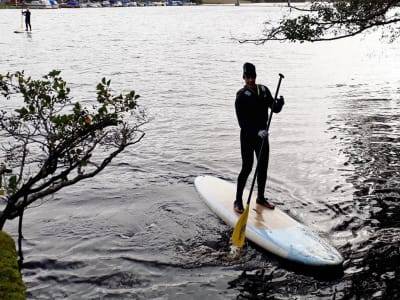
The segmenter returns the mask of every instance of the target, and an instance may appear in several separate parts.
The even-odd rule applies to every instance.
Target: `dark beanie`
[[[256,70],[255,66],[251,63],[246,62],[243,66],[243,78],[246,77],[256,78]]]

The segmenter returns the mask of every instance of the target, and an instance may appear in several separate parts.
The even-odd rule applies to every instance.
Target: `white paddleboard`
[[[32,32],[33,31],[28,31],[24,30],[20,29],[22,30],[15,30],[14,33],[24,33],[31,34]]]
[[[266,250],[286,259],[299,263],[312,266],[333,266],[343,264],[343,258],[338,251],[309,228],[301,224],[275,206],[274,210],[268,209],[256,204],[255,197],[251,200],[248,220],[246,228],[246,237],[250,240]],[[236,185],[221,179],[210,176],[200,176],[195,179],[195,187],[206,203],[216,214],[230,226],[234,228],[240,215],[233,210],[233,202],[235,198],[236,190]],[[244,198],[247,202],[248,191],[244,191]]]

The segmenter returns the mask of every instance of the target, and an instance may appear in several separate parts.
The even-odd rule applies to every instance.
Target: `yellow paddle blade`
[[[237,247],[243,247],[245,240],[245,236],[246,228],[249,212],[249,204],[247,204],[245,209],[238,220],[236,225],[233,231],[232,238],[232,244]]]

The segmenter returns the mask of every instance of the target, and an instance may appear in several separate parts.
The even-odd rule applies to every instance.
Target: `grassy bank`
[[[17,255],[16,251],[15,244],[12,238],[3,231],[0,231],[0,299],[15,300],[25,300],[26,298],[25,292],[26,288],[19,273],[18,268]]]
[[[21,5],[19,3],[17,6],[14,4],[0,3],[0,9],[21,9]]]

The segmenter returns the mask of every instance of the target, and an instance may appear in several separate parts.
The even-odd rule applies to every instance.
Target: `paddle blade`
[[[237,247],[243,247],[245,240],[245,236],[246,228],[249,212],[249,204],[247,204],[245,209],[244,211],[238,220],[236,225],[233,231],[232,238],[232,244]]]

